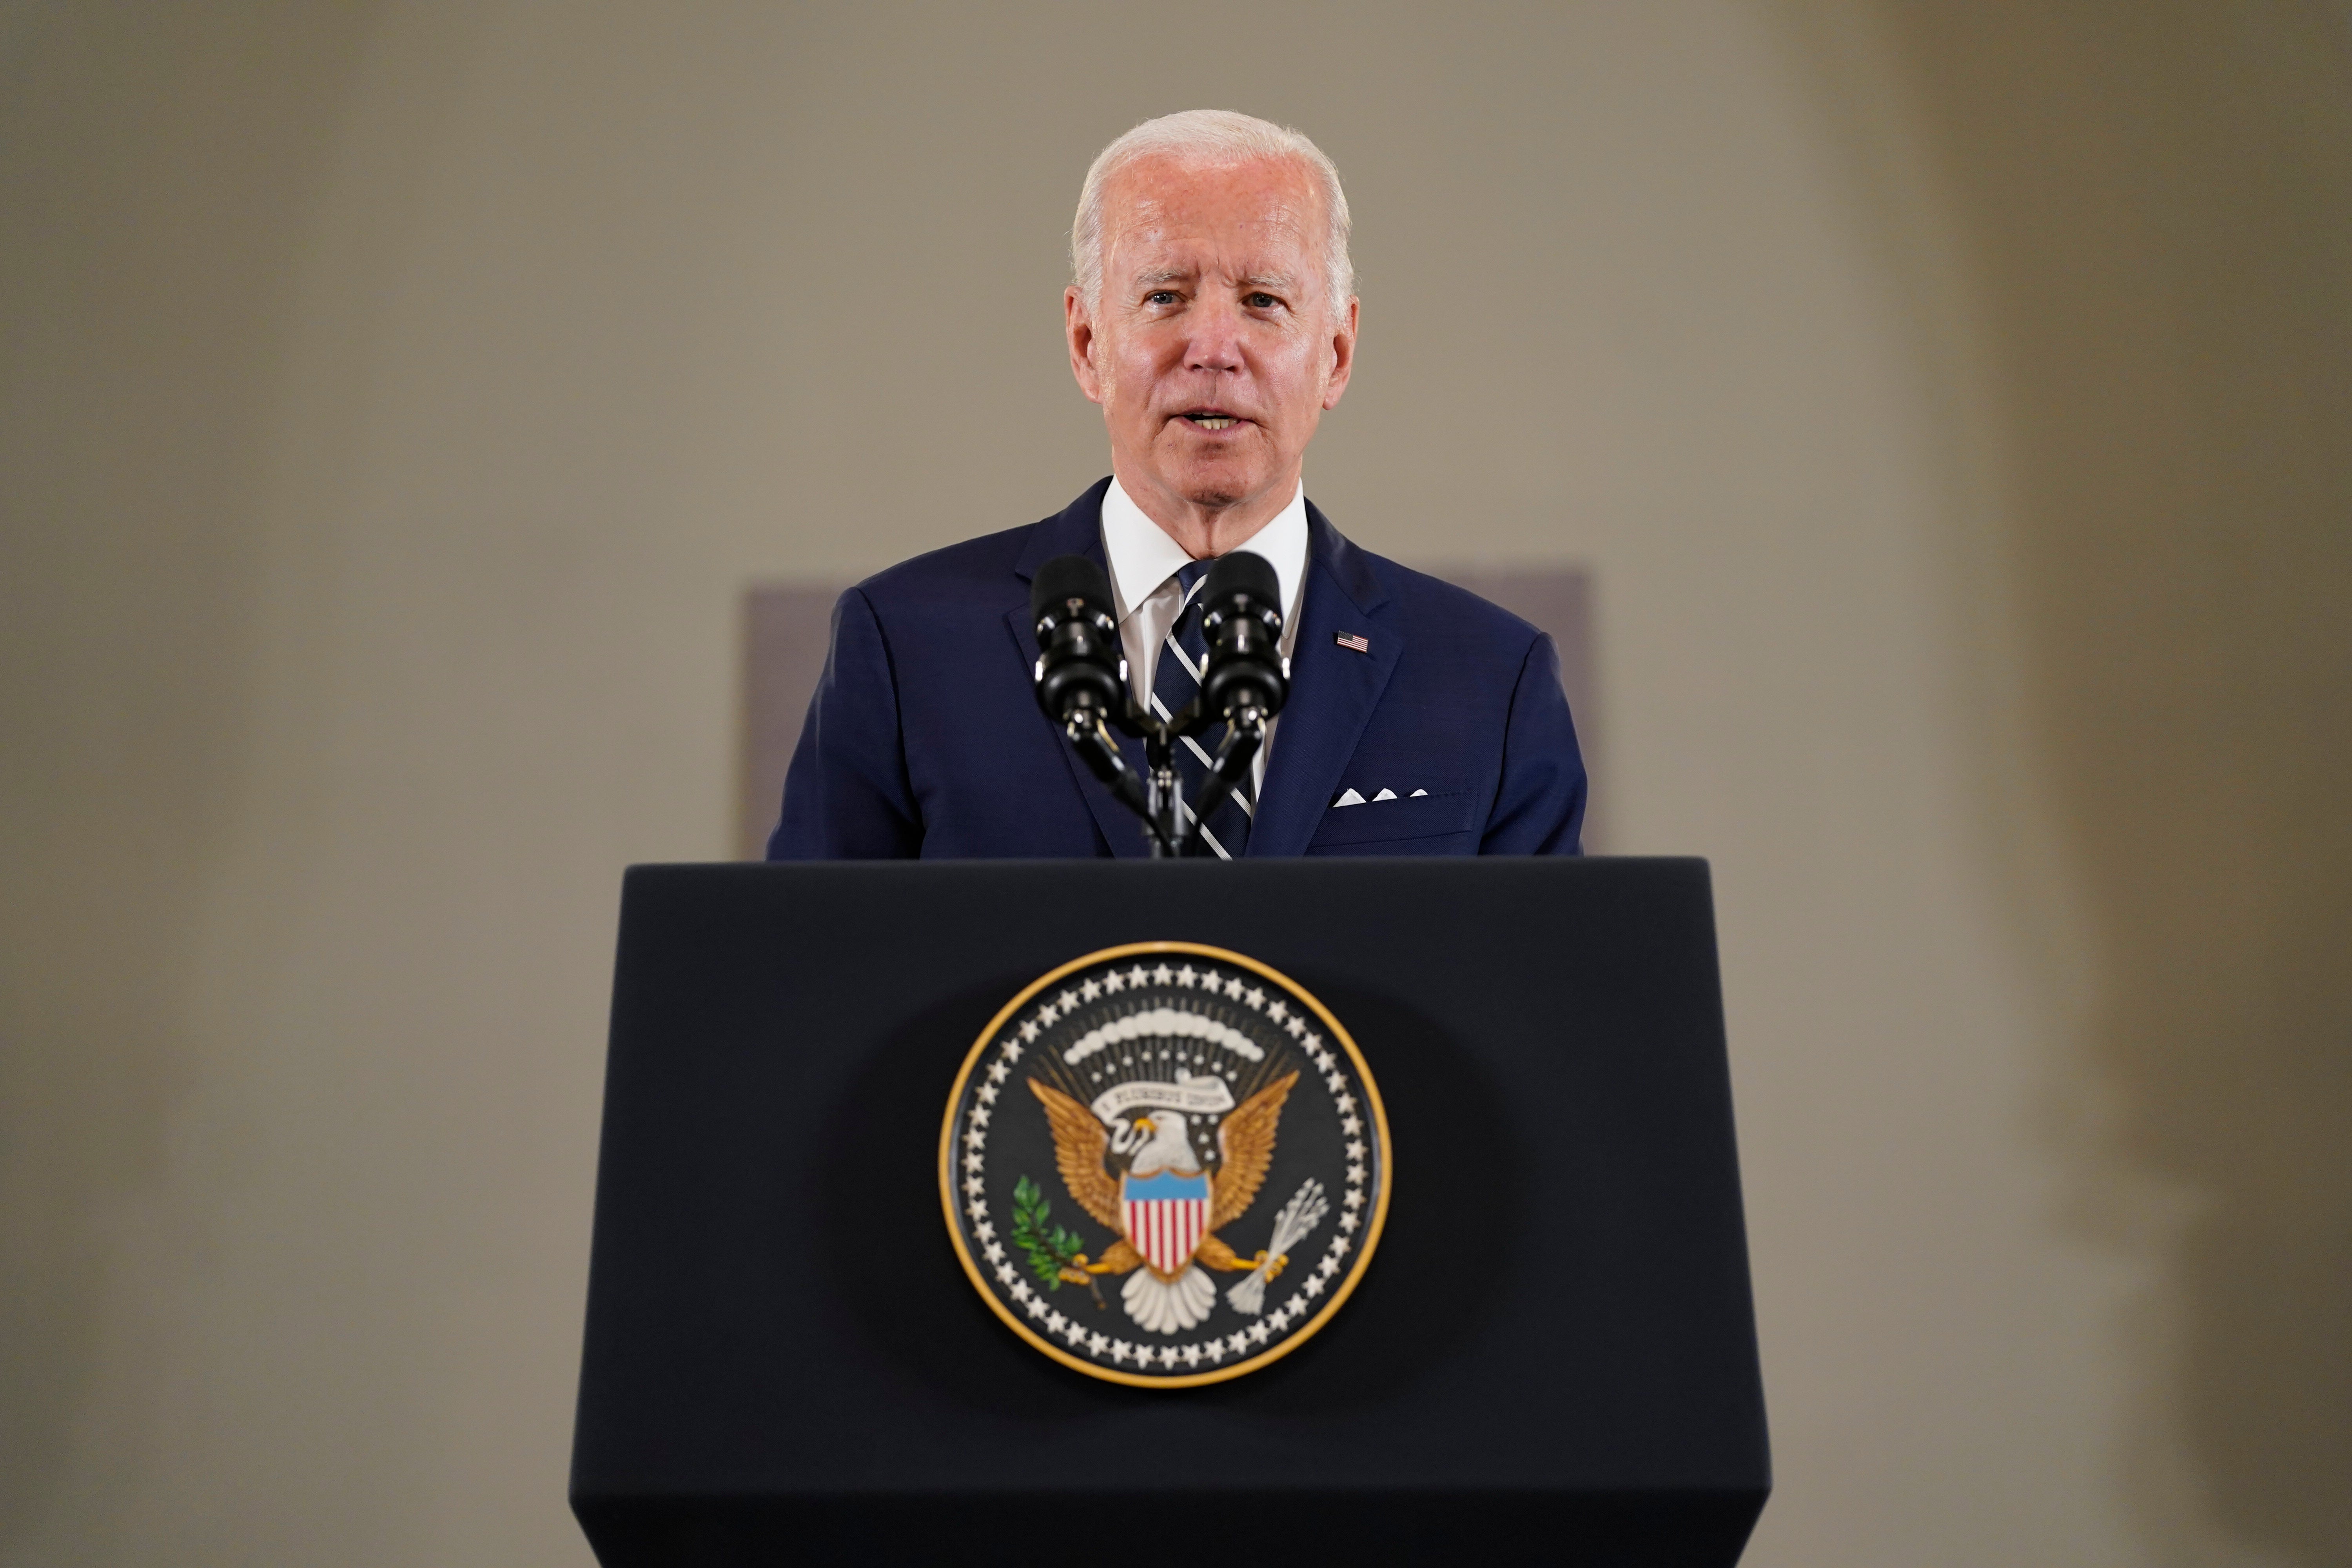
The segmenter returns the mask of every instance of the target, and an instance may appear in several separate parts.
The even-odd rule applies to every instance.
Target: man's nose
[[[1212,372],[1240,371],[1244,363],[1240,347],[1242,316],[1237,307],[1229,302],[1220,302],[1195,312],[1191,320],[1193,329],[1188,347],[1186,369]]]

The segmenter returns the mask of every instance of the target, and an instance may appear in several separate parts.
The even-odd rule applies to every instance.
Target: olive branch
[[[1036,1184],[1024,1174],[1017,1180],[1013,1194],[1013,1244],[1025,1254],[1031,1271],[1048,1290],[1058,1290],[1065,1282],[1087,1287],[1098,1310],[1106,1307],[1093,1275],[1087,1271],[1084,1237],[1066,1227],[1051,1224],[1052,1205]]]

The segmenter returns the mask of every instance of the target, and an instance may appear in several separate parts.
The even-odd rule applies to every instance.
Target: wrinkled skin
[[[1085,395],[1102,407],[1117,479],[1138,505],[1197,560],[1217,556],[1249,540],[1290,501],[1320,415],[1338,405],[1352,372],[1359,302],[1330,298],[1325,264],[1326,219],[1317,185],[1305,166],[1286,158],[1208,165],[1164,156],[1138,161],[1105,186],[1101,300],[1094,307],[1074,287],[1066,292],[1066,327],[1073,373]],[[1202,416],[1231,419],[1223,429],[1199,422]]]

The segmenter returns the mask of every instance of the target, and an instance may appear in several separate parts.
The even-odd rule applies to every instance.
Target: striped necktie
[[[1175,574],[1184,595],[1182,605],[1163,642],[1155,674],[1151,705],[1154,715],[1165,721],[1198,697],[1206,652],[1198,593],[1212,563],[1194,560]],[[1251,780],[1247,775],[1196,824],[1201,841],[1220,858],[1235,858],[1244,854],[1254,809]],[[1189,821],[1192,819],[1191,803],[1197,795],[1227,727],[1219,721],[1200,733],[1179,739],[1173,750]]]

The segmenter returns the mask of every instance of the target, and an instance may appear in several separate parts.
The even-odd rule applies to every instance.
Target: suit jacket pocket
[[[1480,825],[1478,798],[1465,790],[1328,808],[1307,846],[1307,852],[1411,839],[1442,837],[1476,830]]]

